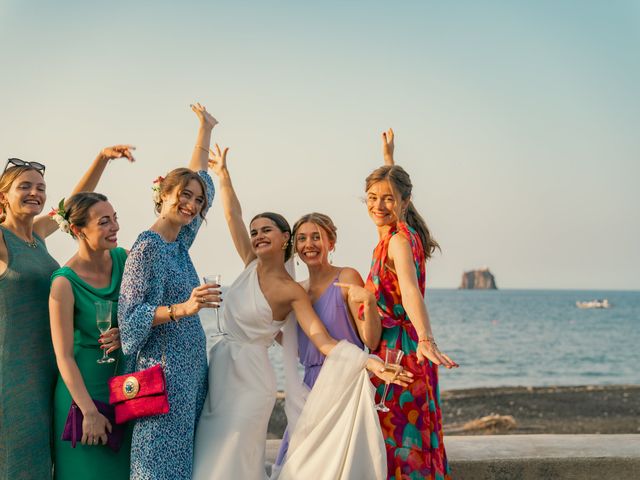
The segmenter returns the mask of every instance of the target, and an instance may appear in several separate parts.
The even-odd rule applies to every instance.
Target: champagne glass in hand
[[[205,275],[203,278],[204,283],[214,285],[219,288],[221,285],[221,274],[215,274],[211,275]],[[216,332],[213,333],[212,336],[217,336],[226,335],[226,333],[222,331],[220,327],[219,310],[219,304],[215,307],[216,325]]]
[[[400,364],[402,358],[405,353],[401,350],[395,349],[387,349],[385,353],[385,361],[384,366],[385,370],[390,371],[399,372],[402,368]],[[389,386],[389,382],[385,382],[385,386],[383,392],[380,402],[374,406],[376,410],[383,412],[388,412],[389,408],[385,406],[386,397],[388,392]]]
[[[96,311],[96,323],[101,335],[106,333],[111,329],[112,307],[112,301],[98,301],[94,303]],[[97,363],[101,364],[114,362],[115,359],[107,355],[106,349],[103,349],[103,354],[102,358],[98,359]]]

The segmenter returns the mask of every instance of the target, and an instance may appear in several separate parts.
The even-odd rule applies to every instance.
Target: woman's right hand
[[[367,361],[366,368],[386,383],[393,383],[405,387],[414,381],[412,373],[401,368],[401,370],[395,372],[390,370],[386,370],[383,362],[370,356]]]
[[[334,282],[334,285],[343,288],[347,288],[347,297],[348,301],[357,304],[368,304],[375,307],[376,303],[376,299],[374,294],[369,290],[364,287],[354,284],[350,283],[338,282]]]
[[[219,123],[206,109],[206,108],[199,103],[195,103],[190,106],[192,110],[197,116],[200,121],[200,126],[209,130],[209,131],[213,129],[213,127]]]
[[[184,316],[189,316],[194,315],[199,312],[202,308],[218,308],[220,302],[222,302],[220,289],[220,286],[215,284],[205,284],[194,288],[191,293],[190,297],[186,302],[182,304]]]
[[[104,417],[96,408],[92,411],[84,414],[82,425],[82,429],[83,433],[81,441],[82,445],[97,445],[101,442],[103,446],[107,444],[107,432],[111,434],[112,426],[106,417]]]

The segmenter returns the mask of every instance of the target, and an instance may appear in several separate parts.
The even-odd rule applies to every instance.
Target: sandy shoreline
[[[445,434],[466,435],[491,434],[526,434],[537,433],[560,434],[636,434],[640,433],[640,385],[609,385],[603,386],[506,387],[465,389],[445,391],[441,393]],[[269,425],[269,438],[281,438],[286,422],[283,411],[283,399],[278,398]],[[481,421],[476,420],[494,414],[499,416]]]

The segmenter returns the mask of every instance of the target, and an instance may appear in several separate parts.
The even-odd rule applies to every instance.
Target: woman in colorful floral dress
[[[424,479],[443,480],[451,477],[444,447],[438,382],[437,365],[453,368],[458,366],[448,356],[439,351],[434,339],[424,299],[425,283],[425,262],[438,247],[424,221],[411,202],[412,183],[409,176],[401,167],[393,165],[393,134],[391,130],[382,136],[386,165],[375,170],[366,179],[367,207],[369,215],[377,228],[380,240],[374,251],[371,269],[365,286],[375,293],[382,318],[382,340],[375,353],[384,359],[387,348],[400,349],[405,353],[401,365],[414,375],[414,382],[405,388],[395,385],[390,386],[386,401],[389,412],[378,412],[387,450],[388,479],[403,480]],[[373,378],[378,395],[382,394],[384,384]]]

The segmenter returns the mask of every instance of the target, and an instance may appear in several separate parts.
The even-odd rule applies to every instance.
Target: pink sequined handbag
[[[169,412],[169,405],[164,372],[160,364],[143,370],[110,378],[109,383],[110,396],[109,401],[115,408],[115,423],[121,424],[133,419],[150,416],[165,414]]]

